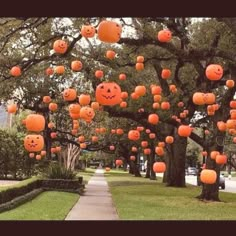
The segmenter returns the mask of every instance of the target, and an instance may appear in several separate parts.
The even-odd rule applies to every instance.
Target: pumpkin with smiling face
[[[99,104],[103,105],[112,106],[120,103],[121,101],[121,89],[119,85],[117,83],[113,82],[104,82],[100,84],[99,84],[96,89],[96,99]]]
[[[130,130],[128,134],[128,138],[131,140],[136,141],[140,139],[140,132],[137,130]]]
[[[76,90],[74,89],[65,89],[63,92],[63,99],[66,101],[74,101],[77,97]]]
[[[73,71],[77,71],[76,72],[81,70],[83,66],[81,61],[77,60],[73,61],[71,63],[71,68]]]
[[[81,35],[86,38],[90,38],[94,37],[94,36],[96,32],[95,27],[94,27],[90,25],[83,25],[81,29]]]
[[[24,146],[27,151],[32,152],[38,152],[42,150],[44,146],[44,139],[42,135],[30,134],[32,135],[27,135],[24,139]]]
[[[60,54],[64,54],[67,50],[68,46],[66,42],[63,40],[56,40],[53,45],[53,48],[56,53]]]
[[[26,129],[29,131],[40,132],[44,130],[45,126],[45,119],[43,115],[37,114],[31,114],[27,116],[25,120],[26,122]]]
[[[80,118],[85,120],[86,121],[90,121],[94,118],[95,114],[94,110],[90,107],[86,106],[88,107],[82,107],[80,110]]]
[[[69,112],[75,114],[79,114],[80,112],[81,106],[78,104],[70,104],[69,107]]]
[[[223,74],[223,69],[221,65],[217,64],[212,64],[208,66],[207,67],[205,73],[207,78],[210,80],[220,80],[222,78]]]
[[[98,32],[98,39],[103,42],[110,43],[115,43],[119,41],[121,36],[122,29],[121,25],[115,22],[109,21],[104,20],[99,24],[97,34]]]

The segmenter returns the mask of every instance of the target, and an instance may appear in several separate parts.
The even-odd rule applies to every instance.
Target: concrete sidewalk
[[[86,186],[84,195],[80,197],[79,201],[75,204],[65,219],[66,220],[119,220],[117,213],[112,201],[111,194],[110,194],[107,182],[104,176],[104,169],[97,169],[95,173],[91,178]]]

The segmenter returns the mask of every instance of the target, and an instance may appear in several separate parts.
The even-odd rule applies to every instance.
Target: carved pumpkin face
[[[63,97],[65,101],[73,101],[77,98],[76,91],[75,89],[65,89],[63,92]]]
[[[90,25],[83,25],[81,29],[81,35],[86,38],[90,38],[94,37],[95,33],[96,32],[95,27],[94,27]]]
[[[113,82],[104,82],[100,84],[99,84],[96,89],[96,100],[102,105],[110,105],[110,106],[118,104],[121,102],[121,89],[119,85],[117,83]]]
[[[35,135],[27,135],[24,139],[24,146],[27,151],[32,152],[38,152],[42,150],[44,146],[44,140],[42,135],[38,135],[34,134]]]
[[[137,130],[130,130],[128,134],[128,138],[131,140],[135,141],[140,139],[140,132]]]
[[[81,107],[80,106],[79,104],[70,104],[69,107],[69,111],[70,113],[79,114],[80,112]]]
[[[56,53],[63,54],[67,51],[67,48],[68,46],[66,42],[62,40],[56,40],[53,45],[53,48]]]
[[[105,20],[101,22],[98,27],[98,36],[99,40],[103,41],[104,42],[111,43],[115,43],[119,41],[121,36],[122,28],[119,24],[115,22]]]
[[[222,69],[221,65],[216,64],[212,64],[208,66],[207,65],[206,72],[206,77],[210,80],[220,80],[222,78],[223,74],[223,67]]]
[[[90,107],[82,107],[80,111],[80,118],[84,119],[85,121],[89,120],[88,121],[93,119],[95,115],[95,114],[94,110]]]

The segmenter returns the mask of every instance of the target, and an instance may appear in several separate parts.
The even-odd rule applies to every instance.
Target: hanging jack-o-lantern
[[[121,89],[119,85],[117,83],[113,82],[104,82],[100,84],[99,84],[96,89],[96,98],[97,102],[102,105],[112,106],[120,103],[121,101]]]
[[[164,29],[166,30],[162,30],[158,32],[157,39],[161,42],[169,42],[171,40],[172,36],[172,34],[170,30]]]
[[[66,42],[63,40],[56,40],[53,45],[53,48],[56,53],[60,54],[64,54],[67,50],[68,46]]]
[[[193,129],[193,128],[187,125],[180,125],[178,128],[178,135],[182,137],[189,137],[190,136]]]
[[[110,43],[115,43],[119,41],[121,36],[122,30],[122,29],[121,25],[117,23],[112,21],[108,21],[104,20],[99,24],[97,32],[98,36],[98,39],[103,42]]]
[[[99,79],[101,79],[104,75],[103,71],[102,70],[99,70],[95,71],[95,77]]]
[[[92,102],[91,104],[91,108],[93,108],[95,110],[99,110],[99,103],[97,102]]]
[[[119,75],[119,80],[126,80],[126,74],[123,73]]]
[[[137,130],[130,130],[128,134],[128,139],[135,141],[139,140],[140,138],[140,132]]]
[[[156,114],[150,114],[148,118],[148,122],[154,125],[156,125],[159,121],[159,116]]]
[[[55,111],[58,109],[58,105],[55,103],[49,103],[49,110],[54,112]]]
[[[11,75],[15,77],[19,77],[21,74],[21,68],[19,66],[15,66],[11,68],[10,73]]]
[[[73,61],[71,63],[71,68],[73,71],[77,71],[76,72],[81,70],[83,66],[81,61],[77,60]]]
[[[146,87],[141,85],[137,86],[135,88],[135,93],[139,96],[144,96],[146,93]]]
[[[81,35],[86,38],[90,38],[94,37],[94,36],[96,32],[95,26],[94,28],[92,25],[83,25],[81,29]]]
[[[153,171],[156,173],[162,173],[166,171],[166,166],[164,162],[155,162],[153,165]]]
[[[175,141],[174,140],[173,136],[168,136],[165,138],[165,142],[169,144],[171,144]]]
[[[167,79],[171,77],[171,71],[168,69],[162,69],[161,75],[162,79]]]
[[[48,67],[45,71],[46,75],[49,76],[54,74],[54,69],[52,67]]]
[[[43,98],[43,102],[46,103],[50,103],[51,101],[51,97],[49,96],[44,96]]]
[[[130,160],[133,161],[135,161],[136,158],[133,154],[131,157],[130,155]]]
[[[79,114],[80,112],[81,106],[78,104],[70,104],[69,107],[69,111],[70,113]]]
[[[17,109],[17,104],[12,104],[7,106],[7,112],[11,114],[12,114],[16,113]]]
[[[163,156],[164,155],[164,151],[163,147],[161,147],[157,146],[155,149],[156,154],[160,156]]]
[[[116,165],[119,166],[123,165],[123,161],[119,159],[118,158],[115,162]]]
[[[26,128],[28,131],[41,132],[43,129],[44,131],[45,125],[45,120],[44,116],[37,114],[31,114],[27,116],[25,122],[26,120]]]
[[[31,135],[27,135],[24,139],[24,146],[27,151],[32,152],[38,152],[42,150],[44,146],[44,139],[42,135],[32,134]]]
[[[79,97],[79,101],[80,105],[85,106],[89,104],[91,100],[91,99],[90,95],[86,94],[81,94]]]
[[[116,55],[115,51],[111,50],[107,50],[106,54],[106,58],[110,59],[110,60],[114,59]]]
[[[216,182],[217,176],[216,172],[213,170],[207,169],[203,169],[200,174],[200,179],[202,183],[207,184],[214,184]]]
[[[194,93],[192,99],[194,104],[199,105],[204,105],[205,103],[204,97],[204,93],[199,92],[195,92],[197,93]]]
[[[233,88],[235,84],[234,80],[227,80],[226,82],[226,86],[229,88]]]
[[[223,69],[221,65],[217,64],[212,64],[208,66],[207,67],[205,73],[207,78],[210,80],[220,80],[222,78],[223,74]]]
[[[65,89],[63,92],[63,97],[64,101],[73,101],[77,98],[77,94],[75,89],[74,89],[68,88],[70,89]]]
[[[85,120],[86,121],[90,121],[94,118],[95,114],[94,110],[90,107],[82,107],[80,110],[80,118]]]

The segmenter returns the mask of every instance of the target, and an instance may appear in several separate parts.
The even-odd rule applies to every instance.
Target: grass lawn
[[[0,213],[0,220],[64,220],[67,214],[77,201],[79,199],[79,195],[74,193],[60,192],[52,191],[48,191],[42,193],[31,201],[24,204],[16,208],[6,212]]]
[[[26,185],[31,182],[35,181],[36,179],[40,179],[40,177],[37,177],[35,176],[28,179],[24,180],[23,180],[15,184],[8,186],[0,186],[0,191],[2,191],[8,189],[14,188],[17,187],[21,187]]]
[[[167,187],[162,182],[162,178],[158,178],[157,182],[144,178],[134,177],[123,171],[112,170],[109,172],[105,172],[112,195],[113,200],[119,216],[120,220],[236,220],[236,194],[220,192],[220,198],[222,202],[202,202],[195,198],[201,193],[201,188],[196,186],[187,185],[187,188],[179,188]]]
[[[84,171],[80,170],[77,175],[78,176],[82,176],[83,178],[83,183],[86,184],[87,184],[90,179],[94,174],[96,170],[95,168],[86,168]]]

